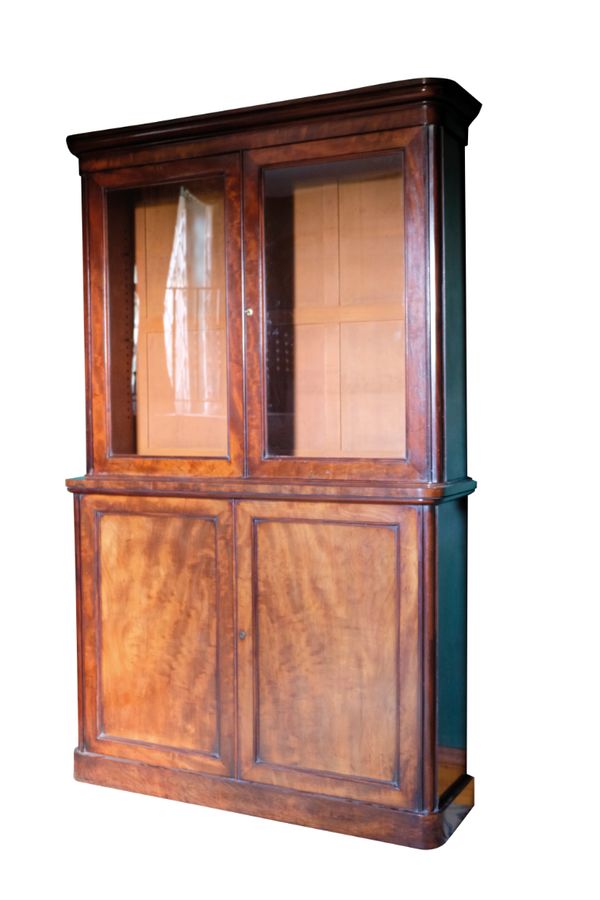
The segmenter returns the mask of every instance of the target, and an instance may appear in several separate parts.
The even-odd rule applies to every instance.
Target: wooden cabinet
[[[74,766],[77,779],[424,848],[442,844],[473,805],[473,781],[466,771],[466,503],[475,486],[466,469],[463,159],[467,130],[480,104],[453,81],[422,79],[243,110],[69,137],[69,148],[79,157],[83,186],[88,428],[87,474],[67,482],[76,502],[80,731]]]

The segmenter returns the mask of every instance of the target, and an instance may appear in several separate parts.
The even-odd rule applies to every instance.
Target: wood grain
[[[437,773],[438,779],[437,788],[440,799],[442,799],[448,790],[466,774],[466,749],[451,747],[438,746],[437,753]]]
[[[206,147],[208,152],[215,152],[214,147],[226,143],[231,150],[251,146],[294,142],[300,139],[329,136],[341,127],[347,133],[436,124],[442,125],[466,143],[468,126],[480,111],[481,104],[457,83],[449,79],[419,78],[310,97],[144,125],[138,125],[70,136],[67,141],[70,150],[79,157],[82,171],[129,165],[132,160],[147,162],[193,156]]]
[[[418,589],[417,516],[415,510],[383,507],[261,502],[241,502],[237,508],[238,562],[238,625],[247,635],[239,645],[241,775],[249,780],[408,807],[417,801]]]
[[[270,785],[254,784],[227,778],[215,778],[199,773],[166,769],[75,751],[75,777],[81,781],[222,809],[232,810],[246,814],[422,849],[434,849],[444,844],[474,805],[474,781],[469,776],[465,777],[446,798],[442,808],[426,815],[385,806],[307,792],[290,791]]]
[[[393,783],[397,780],[398,628],[398,535],[396,526],[306,521],[254,520],[256,578],[255,623],[257,694],[257,757],[260,762]]]
[[[178,516],[103,513],[98,522],[98,537],[100,616],[100,716],[102,733],[107,737],[175,747],[212,755],[218,755],[217,636],[218,616],[217,587],[216,528],[215,519]]]
[[[472,493],[478,484],[472,479],[466,478],[447,483],[443,482],[433,483],[398,482],[340,481],[333,477],[327,480],[308,481],[300,480],[288,481],[272,478],[243,478],[137,477],[94,474],[66,480],[67,488],[74,494],[94,493],[133,496],[206,497],[226,497],[232,499],[259,497],[266,499],[342,500],[346,502],[370,502],[415,505],[443,502]]]
[[[66,484],[74,494],[76,519],[79,736],[74,773],[81,780],[417,847],[442,844],[473,806],[473,781],[465,772],[466,497],[477,485],[466,476],[465,382],[464,143],[480,104],[458,85],[443,79],[420,79],[278,104],[69,138],[83,175],[87,430],[87,474]],[[139,291],[146,291],[146,356],[164,339],[161,304],[170,221],[137,227],[148,252],[134,261],[135,228],[127,198],[206,181],[225,185],[221,219],[225,258],[218,285],[227,294],[227,323],[218,329],[227,364],[227,452],[219,458],[181,455],[181,433],[135,446],[135,409],[131,387],[133,265],[137,262]],[[376,158],[390,178],[299,187],[294,200],[274,192],[275,229],[266,228],[265,174],[296,168],[355,165],[364,173]],[[281,331],[281,365],[268,387],[264,368],[271,325]],[[272,453],[265,437],[267,414],[274,409],[289,444]],[[264,292],[269,271],[279,278],[280,299],[265,317]],[[287,240],[294,265],[280,261]],[[276,405],[290,391],[291,408]],[[146,393],[165,393],[155,380]],[[292,382],[299,366],[307,377]]]
[[[233,765],[233,615],[231,591],[231,504],[216,501],[103,498],[91,496],[82,499],[82,620],[84,637],[81,662],[84,675],[85,713],[85,747],[98,752],[212,772],[230,772]]]

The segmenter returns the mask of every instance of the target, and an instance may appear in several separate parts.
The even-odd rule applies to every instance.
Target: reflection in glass
[[[317,457],[368,457],[401,458],[405,456],[405,351],[404,230],[402,155],[396,153],[358,159],[270,169],[264,171],[267,389],[267,443],[269,455]]]
[[[223,183],[221,178],[209,178],[183,185],[168,185],[108,193],[111,418],[112,452],[160,456],[227,456],[228,447],[227,405],[226,314]]]

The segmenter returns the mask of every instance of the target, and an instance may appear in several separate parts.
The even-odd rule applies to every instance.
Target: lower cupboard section
[[[422,509],[404,505],[86,495],[76,498],[79,526],[80,747],[76,754],[76,776],[82,780],[233,809],[418,846],[435,846],[446,838],[452,813],[424,815],[424,769],[435,764],[423,744],[423,655],[421,635]],[[443,797],[447,808],[454,806],[453,792],[471,782],[466,775]]]

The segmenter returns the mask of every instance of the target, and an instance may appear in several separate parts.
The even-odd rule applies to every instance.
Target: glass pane
[[[402,154],[396,153],[344,161],[266,169],[264,175],[266,298],[267,449],[271,456],[404,458],[405,454],[405,347],[404,230]]]
[[[192,456],[223,457],[228,455],[224,185],[221,176],[185,183],[109,192],[107,201],[109,262],[111,444],[113,453],[161,456]]]

